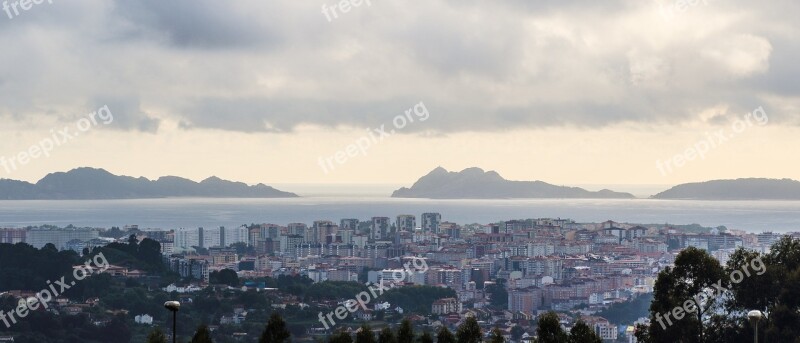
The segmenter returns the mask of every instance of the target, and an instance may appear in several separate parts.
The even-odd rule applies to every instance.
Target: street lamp
[[[757,343],[758,341],[758,324],[761,319],[762,319],[763,315],[761,311],[757,310],[753,310],[747,313],[747,315],[749,320],[753,326],[754,328],[754,342]]]
[[[172,333],[173,339],[173,343],[176,343],[176,339],[177,335],[176,331],[177,313],[179,310],[181,305],[180,302],[176,301],[168,301],[164,303],[164,307],[173,313],[173,328]]]

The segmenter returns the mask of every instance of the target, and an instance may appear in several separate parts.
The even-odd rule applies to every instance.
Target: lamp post
[[[758,325],[763,316],[762,312],[758,310],[753,310],[747,313],[747,315],[749,320],[753,326],[754,328],[754,342],[757,343],[758,341]]]
[[[176,329],[177,325],[176,326],[177,320],[177,313],[179,310],[181,305],[180,302],[176,301],[168,301],[164,303],[164,307],[173,313],[173,328],[172,333],[173,339],[173,343],[176,343],[176,339],[177,335]]]

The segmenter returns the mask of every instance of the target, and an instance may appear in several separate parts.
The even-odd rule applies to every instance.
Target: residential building
[[[438,315],[442,315],[452,313],[460,313],[462,309],[461,303],[455,298],[445,298],[437,300],[432,304],[432,308],[431,313]]]
[[[409,215],[398,215],[396,223],[396,230],[399,231],[413,232],[416,227],[416,217],[413,215]]]
[[[425,231],[436,233],[439,233],[439,226],[441,222],[441,213],[423,213],[421,216],[421,228]]]

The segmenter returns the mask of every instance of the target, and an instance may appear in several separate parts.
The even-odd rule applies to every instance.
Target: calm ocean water
[[[725,225],[729,228],[758,232],[769,230],[779,232],[800,231],[800,201],[687,201],[638,199],[630,200],[549,200],[533,199],[511,200],[452,200],[396,199],[363,195],[365,196],[319,196],[288,199],[224,199],[186,198],[139,200],[44,201],[0,201],[0,227],[17,227],[43,224],[106,227],[136,224],[143,228],[215,227],[219,226],[234,227],[242,224],[257,223],[286,224],[292,222],[310,223],[315,220],[325,219],[337,222],[342,218],[358,218],[364,220],[374,216],[394,217],[399,214],[414,214],[418,216],[424,212],[441,212],[443,220],[459,223],[488,223],[502,220],[547,217],[569,218],[581,222],[601,222],[609,219],[620,222],[641,223],[701,224],[707,226]]]

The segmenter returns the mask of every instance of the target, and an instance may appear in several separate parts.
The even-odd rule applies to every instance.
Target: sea
[[[712,201],[636,199],[543,199],[475,200],[400,199],[388,197],[387,186],[344,186],[328,187],[295,185],[281,188],[301,194],[299,198],[266,199],[214,198],[181,198],[122,200],[62,200],[0,201],[0,227],[7,228],[47,225],[109,228],[115,226],[138,225],[140,229],[167,229],[201,227],[236,227],[244,224],[261,223],[285,224],[299,222],[310,224],[316,220],[330,220],[338,223],[341,218],[354,218],[365,220],[378,216],[393,218],[401,214],[419,215],[425,212],[440,212],[443,220],[463,224],[487,224],[505,220],[535,218],[567,218],[583,223],[611,220],[623,223],[650,224],[698,224],[710,227],[720,226],[757,233],[765,231],[780,232],[800,231],[800,201]]]

